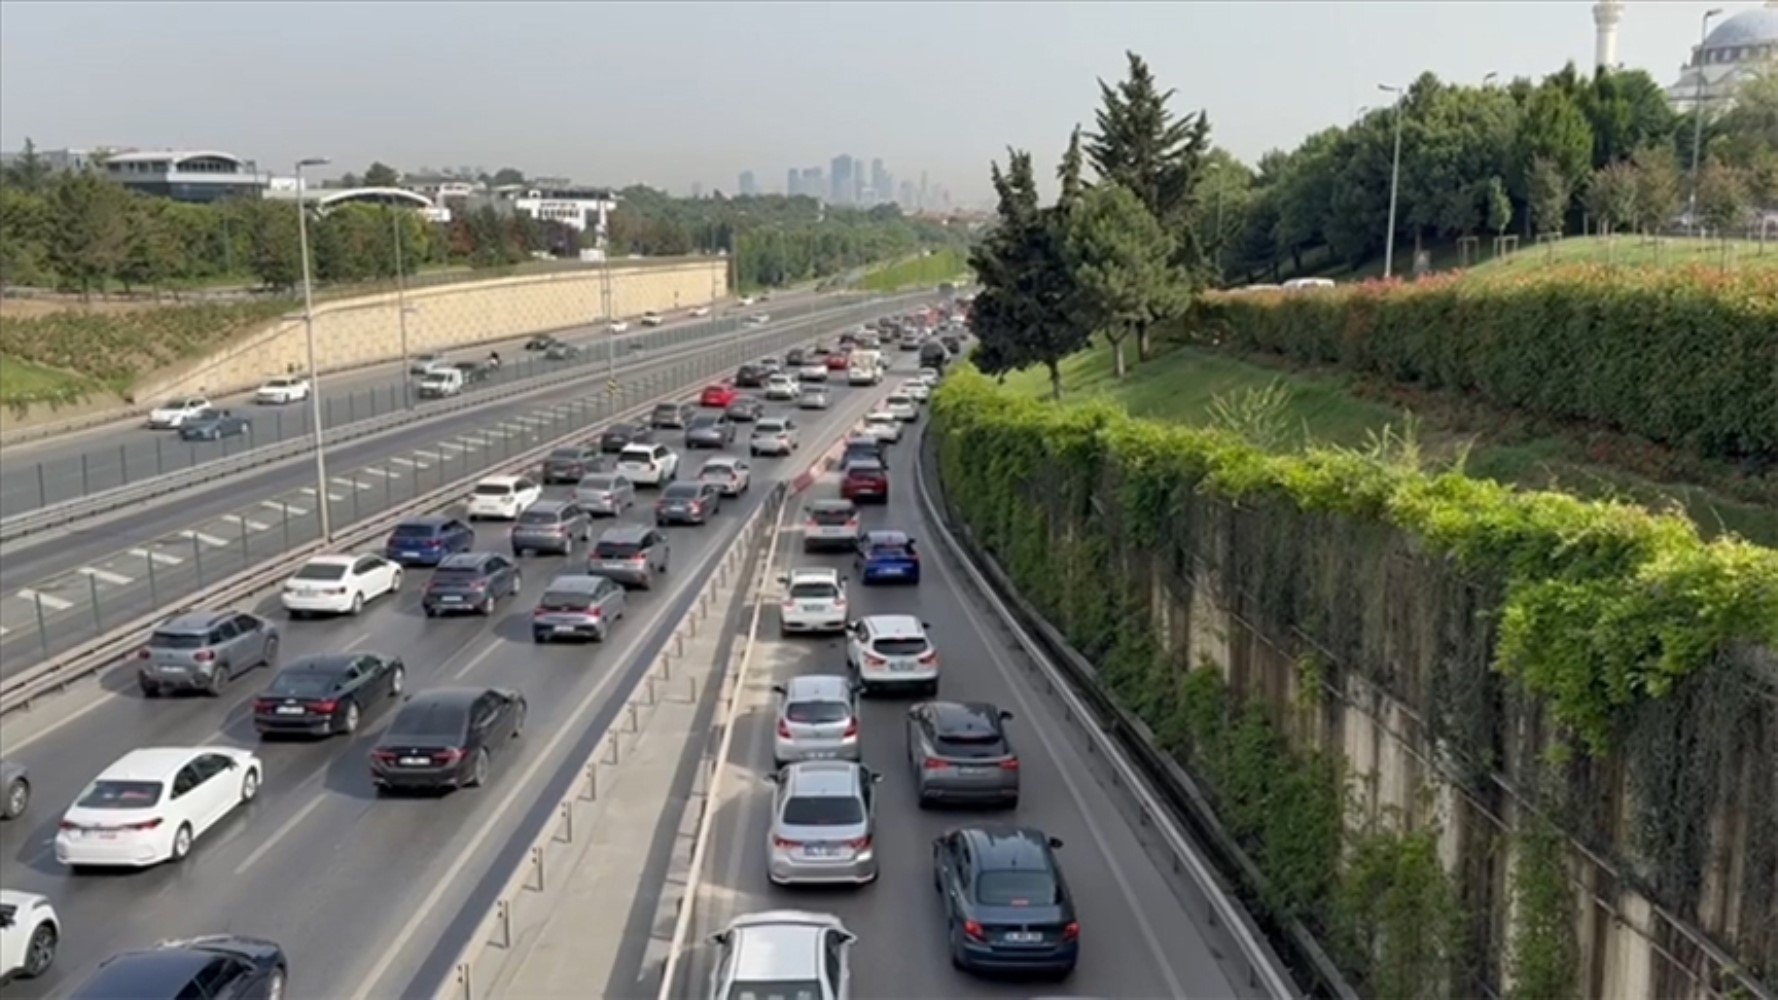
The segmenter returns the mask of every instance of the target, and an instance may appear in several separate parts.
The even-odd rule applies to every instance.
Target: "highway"
[[[216,406],[252,418],[252,435],[201,442],[182,441],[176,431],[148,429],[144,417],[5,447],[6,475],[0,485],[0,516],[10,516],[151,476],[180,469],[310,433],[310,404],[256,405],[251,391],[211,399]],[[403,393],[409,377],[400,363],[384,363],[321,376],[323,423],[329,429],[396,411],[408,403]],[[764,313],[780,319],[817,307],[824,297],[797,291],[737,312],[723,302],[711,318],[693,318],[683,311],[658,328],[646,328],[632,319],[629,331],[616,337],[619,360],[732,330],[740,315]],[[484,360],[492,350],[500,352],[504,368],[485,384],[466,388],[466,393],[510,385],[520,380],[563,370],[570,363],[545,361],[540,353],[524,351],[525,337],[445,352],[447,361]],[[607,341],[600,323],[557,332],[558,337],[587,349],[579,364],[604,366]],[[422,410],[428,402],[415,399],[411,405]]]
[[[1022,795],[1016,810],[920,810],[905,763],[904,718],[912,697],[874,697],[863,702],[861,734],[864,761],[886,775],[877,788],[876,852],[881,870],[877,883],[860,888],[786,889],[770,884],[765,856],[772,787],[761,778],[771,770],[775,699],[770,686],[801,673],[845,673],[843,638],[778,635],[775,596],[770,593],[738,711],[731,752],[696,898],[690,953],[677,982],[681,995],[701,994],[714,956],[707,938],[736,915],[777,907],[833,912],[859,937],[851,952],[852,992],[858,998],[1031,996],[1035,994],[1132,998],[1233,996],[1239,992],[1223,977],[1202,931],[1168,887],[1169,880],[1149,857],[1048,698],[1039,696],[1013,661],[1007,638],[942,549],[915,498],[916,434],[891,448],[891,497],[888,505],[864,507],[862,527],[903,529],[916,539],[922,551],[922,580],[916,587],[863,587],[850,555],[804,554],[792,520],[775,571],[828,566],[850,574],[851,616],[906,612],[924,621],[941,657],[941,699],[991,702],[1014,713],[1008,732],[1021,758]],[[1066,844],[1058,853],[1082,924],[1082,953],[1077,970],[1065,985],[1047,986],[979,979],[951,967],[931,866],[931,841],[949,829],[974,822],[1011,822],[1038,827]],[[813,485],[807,499],[838,495],[834,474]],[[903,355],[894,362],[905,373],[911,366]]]
[[[459,685],[514,687],[528,696],[526,735],[495,767],[489,786],[439,797],[377,798],[369,781],[365,755],[390,715],[370,715],[357,735],[320,742],[259,743],[248,708],[270,672],[257,670],[237,679],[220,699],[193,697],[147,701],[137,694],[128,668],[109,672],[98,686],[7,718],[6,754],[29,767],[36,785],[32,807],[22,819],[0,825],[0,885],[49,895],[63,918],[64,940],[56,967],[43,979],[10,985],[7,997],[53,996],[79,980],[107,955],[159,939],[223,931],[269,938],[282,944],[291,960],[292,997],[395,996],[426,988],[411,981],[440,941],[460,940],[481,911],[467,902],[493,892],[490,872],[504,874],[545,817],[633,683],[765,489],[858,419],[879,391],[837,388],[830,412],[804,412],[801,458],[755,460],[755,487],[705,527],[669,528],[672,572],[655,592],[632,593],[627,617],[604,645],[533,645],[528,626],[529,608],[564,559],[525,558],[523,593],[488,618],[426,620],[417,607],[427,572],[413,569],[401,594],[372,604],[359,618],[290,622],[267,592],[247,605],[275,620],[283,634],[282,663],[326,651],[365,650],[399,655],[406,662],[408,691]],[[61,811],[104,766],[134,747],[213,743],[257,748],[267,771],[260,796],[198,842],[186,863],[117,874],[70,874],[54,861],[52,841]],[[477,532],[483,548],[501,548],[506,526],[484,523]],[[709,453],[686,453],[687,475]]]

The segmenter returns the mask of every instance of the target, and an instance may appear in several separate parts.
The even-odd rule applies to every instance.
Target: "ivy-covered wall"
[[[1268,873],[1268,903],[1307,922],[1364,992],[1380,996],[1706,996],[1778,976],[1778,657],[1778,553],[1731,540],[1704,543],[1687,522],[1637,509],[1509,490],[1336,451],[1272,456],[1226,434],[1139,422],[1105,407],[1058,407],[1010,397],[968,369],[946,381],[933,406],[944,492],[1023,590],[1101,670],[1102,679],[1211,790],[1221,819]]]

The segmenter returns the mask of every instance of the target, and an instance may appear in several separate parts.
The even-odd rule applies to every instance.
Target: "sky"
[[[1570,60],[1589,67],[1595,38],[1589,1],[1470,2],[1012,3],[154,3],[9,2],[0,2],[0,149],[110,146],[225,149],[281,174],[299,157],[326,156],[344,172],[381,160],[402,169],[445,165],[507,166],[602,186],[643,182],[684,195],[693,183],[733,193],[739,170],[753,169],[764,191],[782,190],[786,166],[825,166],[835,154],[882,158],[899,179],[926,173],[965,203],[986,202],[989,162],[1016,146],[1053,165],[1074,123],[1091,127],[1098,78],[1121,78],[1127,49],[1143,55],[1182,111],[1206,110],[1214,141],[1248,162],[1387,99],[1375,87],[1431,71],[1448,80],[1478,83],[1486,74],[1542,76]],[[1669,85],[1696,39],[1703,3],[1631,0],[1620,30],[1620,60]],[[1729,0],[1728,14],[1758,5]]]

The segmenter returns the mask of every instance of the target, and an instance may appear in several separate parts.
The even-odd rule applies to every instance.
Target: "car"
[[[707,306],[694,307],[688,311],[688,316],[694,318],[701,318],[708,317],[711,312],[711,308]]]
[[[467,386],[487,382],[492,376],[497,367],[487,363],[475,361],[463,361],[454,363],[449,366],[460,373],[463,385]]]
[[[908,614],[887,614],[861,618],[849,624],[845,660],[863,695],[890,688],[916,687],[930,696],[936,693],[939,682],[939,659],[937,651],[927,636],[924,623]]]
[[[760,365],[766,373],[768,378],[772,375],[783,374],[783,366],[781,362],[777,357],[768,355],[757,359],[756,364]]]
[[[733,385],[726,383],[718,383],[706,387],[702,391],[699,398],[699,406],[710,408],[725,409],[736,401],[740,397],[737,388]]]
[[[48,899],[40,895],[12,890],[0,890],[0,982],[16,979],[34,979],[43,975],[53,965],[61,934],[59,919]]]
[[[728,406],[726,412],[729,419],[733,422],[755,422],[764,415],[764,405],[762,400],[752,396],[741,396]]]
[[[735,425],[721,413],[703,413],[693,418],[686,431],[685,440],[687,448],[726,447],[732,443],[735,435]]]
[[[683,429],[694,413],[690,404],[677,402],[663,402],[655,406],[650,417],[650,426],[655,429]]]
[[[856,552],[860,579],[865,585],[890,582],[919,584],[920,579],[920,558],[913,539],[900,531],[886,530],[874,530],[866,533],[859,539]]]
[[[755,363],[745,363],[738,368],[733,382],[737,387],[754,388],[762,386],[772,373],[766,366]]]
[[[147,424],[151,429],[178,429],[188,420],[198,416],[208,414],[212,409],[210,401],[202,396],[190,396],[170,400],[162,405],[151,410],[149,414]]]
[[[444,688],[414,694],[402,707],[370,753],[371,780],[379,794],[401,789],[450,789],[481,786],[487,781],[492,753],[521,736],[528,706],[523,694],[509,689]]]
[[[846,629],[848,601],[844,578],[836,570],[829,568],[798,568],[781,578],[785,591],[780,614],[780,633],[786,635],[795,632],[842,632]]]
[[[419,398],[443,398],[460,394],[465,384],[464,374],[455,367],[446,367],[435,367],[429,370],[420,378],[415,391]]]
[[[931,367],[921,367],[916,374],[916,378],[923,380],[930,386],[936,386],[941,381],[942,375],[939,369]]]
[[[409,375],[424,375],[430,371],[436,366],[444,364],[445,360],[442,354],[434,352],[425,352],[413,356],[410,361],[408,371]]]
[[[107,959],[70,995],[68,1000],[116,1000],[125,996],[137,1000],[189,1000],[202,997],[217,1000],[276,1000],[285,996],[288,977],[287,959],[281,948],[272,941],[235,935],[212,935],[189,939],[163,942],[151,948],[124,952]]]
[[[915,400],[904,391],[898,391],[892,393],[884,399],[881,405],[881,410],[904,422],[912,422],[917,420],[919,416],[919,409]]]
[[[825,366],[830,373],[837,371],[844,372],[849,368],[849,351],[843,350],[826,356]]]
[[[919,364],[923,367],[930,367],[934,369],[940,369],[947,363],[954,350],[946,340],[955,340],[955,338],[942,338],[938,340],[928,340],[919,347]]]
[[[622,320],[616,320],[608,324],[607,329],[607,333],[618,334],[626,333],[629,329],[629,322]]]
[[[706,460],[696,477],[698,482],[714,485],[723,497],[737,497],[747,492],[751,485],[751,466],[746,462],[733,456],[719,455]]]
[[[626,446],[619,455],[616,472],[635,485],[661,486],[672,481],[677,475],[679,456],[660,443],[638,443]]]
[[[635,504],[635,487],[627,477],[617,473],[597,473],[586,477],[576,484],[572,495],[575,502],[591,515],[619,516]]]
[[[797,676],[772,688],[779,697],[773,753],[774,768],[780,770],[788,763],[810,760],[861,760],[860,715],[856,691],[848,678],[838,675],[811,674]]]
[[[961,353],[963,344],[961,338],[956,335],[941,335],[940,342],[950,356],[955,356]]]
[[[295,619],[312,613],[359,614],[368,601],[380,596],[398,593],[403,582],[403,571],[400,565],[384,557],[370,554],[337,554],[312,557],[287,579],[280,591],[281,604]]]
[[[868,884],[877,880],[878,870],[874,839],[874,786],[882,777],[859,761],[823,760],[789,764],[770,778],[777,785],[766,840],[768,878],[774,884]]]
[[[613,464],[598,445],[582,444],[553,449],[545,458],[539,472],[539,478],[544,485],[563,483],[576,483],[589,474],[606,471]]]
[[[524,350],[536,352],[544,351],[559,342],[553,334],[544,333],[532,336],[524,345]]]
[[[813,355],[824,357],[832,352],[832,346],[825,340],[817,340],[810,350]]]
[[[565,361],[578,359],[583,356],[583,348],[579,345],[563,342],[557,342],[550,345],[544,353],[545,360],[554,361]]]
[[[786,417],[774,417],[761,420],[755,426],[749,440],[749,452],[755,456],[767,455],[784,456],[792,453],[800,447],[795,422]]]
[[[591,518],[574,500],[540,500],[521,514],[508,533],[514,556],[524,556],[541,552],[572,556],[577,545],[591,541]]]
[[[772,376],[768,379],[765,389],[765,398],[774,401],[795,401],[802,392],[799,383],[795,376],[781,373]]]
[[[405,667],[401,658],[372,652],[325,653],[295,661],[281,668],[265,690],[252,701],[254,727],[262,737],[293,734],[324,736],[355,733],[364,714],[388,705],[401,696],[405,681]]]
[[[1012,719],[1012,714],[990,703],[929,701],[911,706],[906,715],[906,753],[919,805],[923,808],[938,802],[979,802],[1011,808],[1017,805],[1020,791],[1020,759],[1007,737],[1004,724]]]
[[[468,501],[466,516],[471,521],[482,518],[514,520],[542,497],[541,487],[528,476],[501,475],[484,478],[475,485]]]
[[[498,599],[518,595],[522,587],[521,569],[509,558],[495,552],[471,552],[451,555],[440,563],[422,593],[421,609],[428,618],[455,611],[472,611],[491,617]]]
[[[16,761],[0,758],[0,820],[16,819],[25,812],[31,798],[31,785],[27,768]]]
[[[660,326],[665,322],[665,318],[657,312],[651,310],[645,312],[642,316],[640,321],[643,326],[648,327],[656,327]]]
[[[797,401],[797,408],[807,410],[827,410],[830,404],[830,395],[828,389],[822,385],[814,385],[804,389]]]
[[[888,458],[887,449],[882,440],[874,435],[851,437],[844,443],[838,467],[842,472],[857,460],[872,460],[888,469]]]
[[[770,315],[762,313],[748,316],[743,321],[743,326],[755,328],[765,326],[770,320]]]
[[[784,363],[787,368],[798,368],[808,363],[809,353],[803,348],[797,347],[786,350],[784,358]]]
[[[828,548],[855,549],[859,536],[860,519],[857,507],[852,500],[817,500],[806,507],[803,529],[803,546],[806,553]]]
[[[126,753],[89,783],[62,816],[54,843],[56,861],[71,867],[94,866],[146,867],[165,861],[180,862],[187,857],[196,839],[257,795],[263,771],[259,758],[247,750],[218,746],[141,748]]]
[[[624,524],[607,529],[595,544],[588,557],[586,569],[589,574],[607,577],[627,587],[651,589],[656,576],[667,574],[669,565],[670,546],[664,534],[656,528],[644,525]]]
[[[219,695],[232,678],[258,665],[275,666],[280,637],[275,625],[257,615],[230,610],[208,611],[181,612],[155,628],[138,654],[137,680],[144,697],[154,698],[169,690],[195,690],[214,696]]]
[[[598,446],[601,452],[609,454],[619,453],[629,444],[646,443],[653,441],[653,427],[629,422],[620,422],[609,426],[599,437]]]
[[[887,470],[879,460],[861,457],[847,462],[842,473],[840,488],[841,498],[858,502],[888,503],[890,485]]]
[[[620,584],[606,577],[587,574],[564,574],[556,577],[548,585],[532,613],[532,637],[534,642],[541,643],[557,639],[589,639],[602,642],[607,636],[612,623],[624,615],[626,608],[626,593]]]
[[[674,524],[704,524],[720,511],[721,493],[714,484],[693,481],[668,485],[655,504],[655,523],[659,526]]]
[[[931,386],[922,378],[917,377],[906,382],[900,387],[902,393],[915,404],[922,404],[928,402],[930,398]]]
[[[826,383],[829,377],[827,368],[824,363],[818,361],[798,367],[797,373],[799,381],[806,384]]]
[[[933,841],[934,875],[953,965],[970,972],[996,971],[1048,973],[1060,979],[1073,972],[1078,959],[1080,930],[1069,888],[1054,853],[1064,844],[1034,828],[1000,823],[957,828]]]
[[[397,524],[385,541],[384,556],[404,566],[435,566],[448,555],[472,550],[476,540],[474,529],[462,520],[453,517],[434,515],[406,519]]]
[[[188,441],[220,440],[224,438],[251,434],[251,419],[237,415],[228,410],[212,411],[193,415],[185,419],[178,428],[180,439]]]
[[[267,380],[259,386],[255,393],[255,402],[262,405],[282,405],[308,398],[311,392],[311,384],[308,378],[294,375],[274,377]]]
[[[873,434],[881,440],[888,443],[900,442],[902,435],[902,420],[893,413],[879,410],[868,413],[864,419],[863,427],[866,432]]]
[[[738,301],[738,306],[743,307],[749,307],[755,304],[759,300],[755,297],[751,296],[743,296]]]

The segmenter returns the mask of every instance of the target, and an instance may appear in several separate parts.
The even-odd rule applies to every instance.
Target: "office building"
[[[785,193],[787,196],[794,197],[802,193],[801,189],[800,176],[797,168],[792,167],[787,169],[786,178]]]
[[[752,170],[745,170],[740,173],[738,180],[738,194],[742,196],[754,196],[759,193],[756,179]]]
[[[822,167],[808,167],[801,172],[801,183],[799,193],[820,200],[826,198],[827,192]]]
[[[893,190],[890,176],[881,158],[874,158],[871,162],[870,188],[872,193],[869,200],[873,205],[891,200]]]
[[[916,190],[912,181],[903,179],[899,185],[897,202],[904,211],[911,212],[917,209]]]
[[[210,150],[175,151],[174,150],[116,153],[103,161],[105,175],[130,190],[183,202],[205,203],[235,197],[260,198],[270,184],[270,176],[259,171],[254,163],[225,152]]]
[[[852,157],[846,154],[842,154],[833,158],[830,163],[830,187],[829,202],[838,205],[851,205],[854,201],[854,178],[855,162]]]

